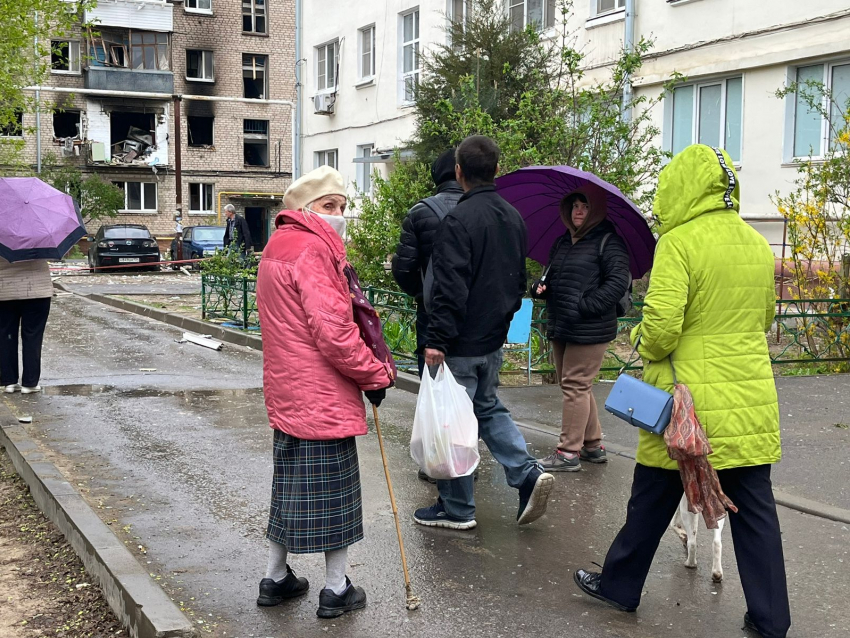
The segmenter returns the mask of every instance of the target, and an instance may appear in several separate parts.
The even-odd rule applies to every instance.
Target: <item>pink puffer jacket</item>
[[[363,341],[353,317],[351,296],[343,270],[347,262],[343,243],[329,225],[316,216],[292,211],[281,211],[276,220],[276,229],[263,253],[257,283],[257,300],[262,330],[264,361],[264,395],[271,427],[305,440],[331,440],[366,434],[365,408],[361,391],[384,388],[391,384],[390,368],[376,358]]]

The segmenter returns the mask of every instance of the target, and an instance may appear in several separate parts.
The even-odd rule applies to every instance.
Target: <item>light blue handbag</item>
[[[655,434],[661,434],[670,422],[673,408],[673,396],[667,392],[622,372],[631,362],[631,357],[637,352],[638,339],[629,361],[622,369],[605,403],[605,410],[635,426]],[[671,354],[670,361],[674,379],[674,383],[678,384]]]

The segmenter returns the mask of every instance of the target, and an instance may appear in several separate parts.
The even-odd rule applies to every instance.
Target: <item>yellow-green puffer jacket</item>
[[[781,458],[778,402],[766,336],[775,315],[774,256],[766,240],[739,217],[739,184],[730,156],[704,145],[692,145],[677,155],[661,173],[653,208],[661,236],[657,246],[642,322],[632,331],[632,343],[640,336],[639,352],[645,363],[644,381],[672,393],[673,381],[668,355],[672,354],[679,382],[686,384],[693,394],[696,411],[714,450],[709,459],[715,470],[775,463]],[[663,437],[641,430],[636,461],[647,466],[677,469],[677,464],[668,457]]]

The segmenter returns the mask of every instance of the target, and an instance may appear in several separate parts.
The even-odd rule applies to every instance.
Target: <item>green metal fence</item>
[[[206,320],[214,319],[225,320],[243,329],[256,329],[260,326],[256,300],[256,279],[205,275],[201,276],[202,318]]]
[[[850,369],[850,299],[810,299],[806,300],[781,300],[777,302],[776,328],[771,334],[770,342],[771,360],[774,365],[795,364],[844,364]],[[412,298],[402,293],[368,287],[367,296],[381,316],[386,340],[402,368],[415,368],[416,326],[416,304]],[[621,318],[618,323],[618,337],[609,348],[601,371],[610,373],[623,369],[638,369],[642,367],[639,360],[630,360],[631,348],[628,343],[628,336],[632,328],[641,321],[642,302],[636,302],[630,316]],[[546,335],[546,320],[545,303],[535,302],[532,320],[532,372],[537,373],[551,373],[554,369],[551,360],[551,348]]]

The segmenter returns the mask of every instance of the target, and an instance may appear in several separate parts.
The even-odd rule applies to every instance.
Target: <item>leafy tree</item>
[[[75,4],[62,0],[0,0],[0,95],[0,131],[17,127],[21,113],[34,111],[35,105],[35,95],[24,90],[28,87],[41,84],[49,72],[51,48],[51,38],[60,38],[68,34],[79,20],[81,10],[95,5],[94,0],[78,0]],[[0,138],[0,162],[7,164],[17,162],[23,146],[22,140]]]
[[[351,257],[365,283],[395,288],[391,278],[379,265],[397,244],[400,224],[411,205],[434,188],[426,167],[444,149],[453,147],[470,134],[489,135],[501,148],[500,170],[503,174],[529,165],[569,165],[595,174],[618,187],[644,210],[650,210],[658,174],[667,155],[655,144],[661,133],[650,117],[650,111],[664,97],[635,96],[627,106],[632,117],[623,118],[622,94],[630,76],[636,74],[653,43],[642,38],[631,52],[622,52],[604,80],[589,80],[583,70],[585,58],[566,26],[572,7],[571,0],[560,0],[558,6],[563,18],[558,36],[544,41],[532,26],[512,33],[500,0],[474,0],[467,22],[450,26],[451,42],[422,57],[423,76],[416,99],[416,129],[410,144],[422,165],[400,164],[390,179],[362,200],[360,218],[352,232]],[[681,77],[675,76],[665,89],[671,88]]]
[[[118,187],[96,174],[84,176],[78,167],[56,163],[57,157],[52,153],[45,154],[41,178],[59,190],[66,192],[79,203],[84,222],[87,226],[90,222],[101,222],[117,216],[119,210],[124,207],[124,192]]]

